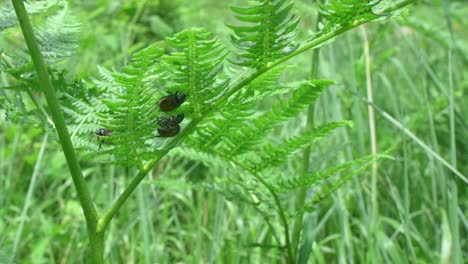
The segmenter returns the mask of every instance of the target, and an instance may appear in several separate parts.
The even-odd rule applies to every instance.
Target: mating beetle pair
[[[160,137],[172,137],[177,135],[180,131],[180,124],[184,118],[184,114],[177,114],[179,115],[166,117],[158,118],[157,124],[160,126],[157,129]],[[187,96],[185,93],[179,92],[178,91],[174,94],[171,94],[162,98],[158,103],[159,109],[163,112],[169,112],[179,107],[185,100]],[[100,149],[103,143],[105,143],[106,138],[112,136],[113,132],[108,129],[104,128],[99,128],[95,134],[98,140]]]
[[[159,119],[157,123],[160,127],[157,129],[159,134],[159,137],[171,137],[175,136],[179,133],[180,129],[180,124],[184,118],[184,114],[180,114],[175,116],[171,116],[167,118],[163,118]]]
[[[175,136],[179,133],[180,129],[179,123],[180,124],[184,118],[184,114],[179,114],[179,115],[167,117],[160,118],[157,123],[160,127],[157,129],[160,137],[171,137]],[[178,91],[174,94],[171,94],[162,98],[158,103],[159,109],[163,112],[169,112],[179,107],[185,100],[187,96],[185,93],[179,92]]]

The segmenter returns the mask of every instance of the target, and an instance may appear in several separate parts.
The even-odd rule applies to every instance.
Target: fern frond
[[[279,192],[283,192],[305,188],[307,188],[322,181],[326,180],[335,175],[340,174],[347,171],[352,168],[358,165],[364,164],[366,165],[381,157],[379,156],[368,156],[348,162],[347,162],[326,170],[305,174],[301,176],[290,179],[285,179],[279,182],[276,187]]]
[[[65,58],[74,55],[77,49],[80,35],[80,24],[76,18],[72,15],[65,1],[59,1],[49,0],[47,1],[37,1],[27,4],[27,9],[29,14],[36,14],[45,13],[49,16],[43,21],[40,20],[35,27],[35,31],[41,52],[47,63],[51,66],[60,62]],[[18,48],[18,46],[6,46],[2,56],[4,60],[0,63],[0,70],[5,71],[19,81],[27,83],[29,87],[40,87],[37,82],[36,73],[33,67],[30,56],[23,51],[27,49]],[[17,23],[13,8],[9,7],[0,8],[0,31],[5,28],[15,26]],[[7,38],[10,36],[6,34],[0,36]],[[59,89],[63,87],[59,86],[55,87]],[[14,44],[18,40],[13,40]],[[56,71],[52,68],[51,71]],[[56,73],[51,72],[52,75]]]
[[[368,167],[377,160],[384,158],[390,158],[389,156],[380,154],[375,156],[369,156],[353,161],[349,162],[351,166],[348,166],[348,168],[344,168],[340,173],[345,175],[338,178],[340,179],[332,182],[326,182],[320,186],[320,189],[304,208],[306,210],[313,210],[315,204],[328,197],[345,184],[355,177],[359,175]],[[361,165],[357,168],[353,168],[352,170],[353,165]],[[327,176],[326,174],[322,176]],[[329,177],[325,177],[325,179]]]
[[[243,23],[241,26],[231,25],[227,26],[232,29],[234,34],[231,38],[233,45],[240,50],[236,59],[232,60],[232,63],[241,66],[258,69],[266,67],[268,63],[276,60],[292,52],[299,46],[293,42],[297,33],[298,25],[300,19],[289,14],[293,4],[292,2],[283,0],[257,0],[253,6],[249,7],[231,7],[237,19]]]
[[[322,80],[320,81],[306,82],[302,83],[294,89],[292,94],[288,101],[280,101],[275,105],[272,106],[270,110],[264,113],[260,116],[251,120],[250,125],[245,125],[241,128],[232,130],[226,136],[225,144],[220,146],[222,150],[221,151],[231,156],[239,155],[253,149],[257,144],[261,143],[266,134],[274,128],[278,124],[292,117],[296,116],[307,106],[314,102],[325,88],[332,84],[332,81]]]
[[[83,148],[92,149],[94,152],[98,147],[98,143],[96,139],[94,139],[96,131],[102,127],[99,125],[100,119],[98,113],[103,113],[109,111],[108,107],[100,100],[96,98],[91,98],[89,102],[73,97],[66,93],[61,100],[69,103],[63,105],[63,109],[65,116],[69,119],[69,123],[68,127],[73,143],[76,148]]]
[[[12,27],[19,23],[18,22],[14,11],[12,7],[10,6],[8,7],[1,7],[0,10],[0,32],[10,27]]]
[[[78,47],[78,42],[80,37],[81,25],[75,17],[71,13],[68,7],[66,5],[64,8],[58,11],[55,15],[48,17],[45,23],[36,29],[36,34],[41,50],[41,52],[46,60],[50,63],[54,62],[63,58],[72,56],[76,51]]]
[[[60,4],[65,4],[65,2],[61,0],[49,0],[45,1],[41,1],[27,2],[25,3],[26,9],[29,15],[44,13],[56,7]],[[18,20],[17,19],[13,8],[8,1],[8,5],[4,7],[0,7],[0,32],[7,28],[12,27],[18,24]]]
[[[186,113],[194,113],[195,118],[200,116],[209,101],[221,93],[224,88],[229,84],[228,80],[222,80],[219,77],[222,71],[222,64],[227,53],[221,42],[209,32],[201,28],[196,28],[183,31],[172,37],[167,38],[166,41],[178,51],[162,57],[167,69],[171,74],[168,77],[169,82],[167,88],[168,91],[173,93],[177,91],[187,93],[187,99],[181,109]]]
[[[281,90],[278,82],[281,74],[289,67],[287,66],[279,66],[263,74],[246,87],[238,92],[229,102],[229,107],[233,107],[237,104],[245,105],[246,104],[254,104],[267,97],[291,92],[295,87],[287,87]]]
[[[188,146],[184,146],[175,149],[169,153],[169,156],[185,157],[191,160],[202,162],[206,166],[210,168],[220,167],[225,168],[232,168],[233,166],[229,161],[220,156],[213,152],[209,152],[198,150],[194,148]]]
[[[362,19],[374,19],[380,17],[374,13],[373,8],[379,4],[380,0],[333,0],[325,4],[324,4],[319,1],[316,2],[319,11],[324,19],[325,22],[321,29],[321,33],[326,33],[334,29],[348,25]]]
[[[5,120],[8,120],[15,123],[21,123],[37,127],[38,123],[35,117],[40,117],[39,110],[31,110],[26,106],[20,91],[15,91],[11,97],[3,96],[0,97],[0,113],[4,111],[5,116]]]
[[[300,135],[288,139],[277,145],[267,144],[261,150],[254,153],[256,155],[249,155],[244,161],[254,172],[259,172],[268,168],[280,166],[287,161],[289,157],[313,143],[316,142],[322,138],[329,136],[332,132],[338,128],[346,126],[351,126],[353,122],[347,121],[342,121],[338,122],[332,122],[312,129]],[[252,156],[256,156],[255,160]]]
[[[105,94],[106,98],[101,99],[107,107],[108,111],[98,113],[101,127],[111,130],[113,133],[109,140],[112,142],[117,162],[132,166],[141,166],[143,160],[148,158],[155,154],[156,149],[153,144],[156,137],[155,131],[157,126],[157,120],[159,112],[157,105],[157,98],[161,97],[162,93],[154,84],[154,80],[157,79],[160,70],[158,62],[162,56],[164,51],[158,42],[140,51],[134,55],[132,63],[123,69],[122,72],[113,72],[110,77],[107,71],[101,70],[107,80],[106,82],[97,82],[101,89],[106,89]]]
[[[251,205],[264,216],[272,216],[276,210],[271,200],[268,196],[264,186],[259,183],[256,179],[252,177],[248,171],[243,171],[232,162],[224,157],[219,155],[216,151],[207,152],[198,150],[191,147],[184,146],[175,149],[169,153],[169,156],[178,157],[184,157],[188,159],[201,162],[211,170],[215,170],[221,168],[232,173],[231,177],[225,178],[217,178],[213,181],[209,182],[205,182],[200,186],[208,191],[209,191],[218,193],[226,198],[226,199]]]
[[[191,145],[195,145],[200,149],[205,150],[211,148],[224,140],[229,132],[245,126],[245,121],[250,119],[256,114],[255,105],[261,100],[269,96],[283,92],[288,92],[292,89],[278,89],[277,84],[280,75],[285,67],[277,67],[261,76],[255,80],[249,85],[230,98],[222,111],[200,123],[195,133],[189,139]]]

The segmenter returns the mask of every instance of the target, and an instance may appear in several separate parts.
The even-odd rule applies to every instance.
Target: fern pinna
[[[299,18],[290,15],[293,3],[289,1],[277,0],[266,0],[262,1],[256,1],[258,4],[248,7],[233,7],[231,8],[236,18],[244,24],[242,25],[227,25],[235,32],[231,39],[233,46],[240,50],[238,57],[232,60],[233,64],[254,68],[259,68],[266,67],[268,63],[274,61],[295,50],[298,44],[294,43],[294,38],[297,34]]]
[[[158,114],[157,105],[155,99],[162,94],[155,85],[154,80],[158,74],[158,62],[163,54],[164,50],[155,44],[135,54],[131,63],[120,72],[116,72],[107,74],[110,78],[107,84],[104,88],[102,100],[109,110],[98,114],[101,116],[100,126],[112,131],[111,143],[114,147],[114,152],[117,158],[118,162],[123,162],[129,165],[141,168],[144,160],[148,158],[154,151],[153,140],[156,136],[155,131],[155,127]]]
[[[233,177],[219,178],[203,184],[205,188],[219,192],[231,199],[249,204],[264,216],[278,247],[283,250],[289,263],[296,261],[297,248],[293,248],[290,230],[291,217],[302,210],[311,209],[316,202],[332,193],[368,165],[370,160],[380,157],[368,157],[346,163],[321,172],[315,171],[299,175],[297,168],[297,153],[321,139],[329,136],[337,129],[351,125],[350,121],[340,121],[323,124],[314,124],[311,129],[298,129],[294,135],[279,135],[278,131],[292,122],[300,120],[304,112],[332,82],[327,80],[307,80],[284,84],[280,75],[289,68],[278,65],[307,50],[318,46],[351,28],[380,18],[378,10],[388,15],[413,1],[403,1],[392,8],[388,1],[333,0],[318,6],[325,20],[320,31],[305,40],[296,39],[300,18],[292,14],[293,2],[284,0],[259,0],[246,7],[231,7],[239,24],[227,25],[233,32],[231,39],[233,50],[231,54],[224,44],[211,33],[201,28],[188,29],[166,39],[166,43],[156,43],[134,54],[129,64],[119,70],[100,69],[101,79],[85,83],[66,79],[63,72],[53,68],[55,86],[61,92],[62,106],[68,118],[68,128],[76,145],[94,152],[109,153],[116,157],[108,160],[124,166],[137,168],[138,172],[129,186],[102,217],[97,218],[96,211],[88,198],[82,203],[89,226],[92,239],[102,236],[110,221],[146,175],[160,159],[168,153],[206,164],[209,172],[223,167]],[[71,54],[77,46],[72,34],[77,32],[78,26],[69,22],[67,27],[60,27],[69,17],[60,12],[46,27],[38,28],[38,38],[44,54],[51,64]],[[20,84],[9,88],[32,86],[36,79],[28,58],[23,56],[17,65],[4,58],[0,69],[15,78]],[[290,209],[282,197],[287,191],[322,186],[322,190],[313,189],[318,194],[303,207]],[[0,31],[16,24],[8,13],[10,9],[1,9]],[[160,102],[169,96],[183,95],[175,108],[161,109]],[[41,122],[49,123],[47,110],[40,109]],[[89,143],[89,136],[93,136],[103,137],[93,144]],[[84,183],[76,187],[84,197],[90,195],[83,192]],[[1,55],[5,58],[12,52],[8,50]],[[84,182],[82,176],[75,174],[75,178]],[[98,150],[98,145],[105,143],[105,148]],[[15,93],[28,92],[29,87]],[[170,131],[165,136],[161,131]],[[266,109],[259,105],[269,105]],[[62,1],[49,1],[56,4]]]

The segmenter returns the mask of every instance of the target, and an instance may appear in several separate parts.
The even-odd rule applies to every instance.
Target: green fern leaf
[[[270,110],[264,113],[260,116],[251,120],[250,125],[246,125],[244,124],[242,128],[231,130],[229,134],[226,135],[227,141],[222,147],[220,151],[231,156],[239,155],[253,149],[257,144],[261,143],[263,138],[278,124],[298,115],[304,108],[314,102],[325,88],[332,84],[332,81],[321,80],[323,81],[304,82],[294,89],[292,94],[288,101],[289,102],[281,101],[277,104],[272,106]]]
[[[334,122],[319,126],[292,138],[286,140],[276,145],[268,144],[263,147],[261,151],[255,152],[255,155],[248,155],[244,161],[254,172],[259,172],[268,168],[276,167],[281,165],[287,161],[289,157],[313,143],[316,142],[322,138],[329,136],[332,132],[338,128],[346,126],[351,126],[353,122],[347,121],[342,121],[338,122]],[[256,158],[252,158],[252,156],[256,156]]]
[[[25,5],[27,11],[29,15],[44,13],[56,7],[61,4],[65,6],[66,2],[59,0],[48,0],[46,1],[42,1],[26,2]],[[10,27],[12,27],[18,24],[18,21],[15,14],[13,7],[9,4],[4,7],[0,7],[0,32]]]
[[[269,96],[282,93],[290,92],[293,89],[278,89],[276,82],[277,82],[282,71],[284,71],[285,67],[278,67],[260,76],[249,85],[230,98],[227,104],[223,107],[223,111],[209,118],[199,125],[196,131],[189,139],[191,145],[195,145],[198,149],[205,150],[212,148],[224,140],[229,132],[245,126],[245,121],[251,118],[256,113],[255,108],[257,102]]]
[[[326,33],[334,29],[348,25],[362,19],[374,19],[380,17],[374,13],[373,8],[379,4],[380,0],[333,0],[328,3],[324,4],[320,2],[316,2],[318,9],[325,21],[326,21],[322,28],[320,33]]]
[[[100,127],[111,130],[113,134],[109,137],[110,145],[114,148],[113,152],[116,156],[116,162],[131,166],[141,166],[143,160],[147,159],[155,154],[157,143],[156,130],[159,111],[157,105],[157,98],[161,97],[163,93],[154,84],[154,80],[160,76],[160,64],[158,63],[164,52],[159,43],[157,43],[140,51],[134,55],[132,63],[119,72],[110,73],[102,69],[103,77],[106,81],[99,81],[95,83],[100,89],[104,89],[106,98],[101,99],[107,107],[98,112]]]
[[[297,33],[298,25],[300,19],[289,14],[293,4],[292,2],[283,0],[258,0],[260,1],[253,1],[257,4],[250,7],[231,7],[237,19],[244,24],[240,26],[232,25],[227,26],[233,30],[234,35],[232,35],[231,40],[234,46],[239,49],[238,58],[231,60],[231,62],[237,65],[258,69],[266,67],[268,63],[276,60],[297,49],[298,45],[294,43],[294,39]]]
[[[80,33],[81,31],[80,24],[77,19],[73,16],[66,5],[63,9],[58,11],[54,16],[48,17],[44,25],[41,26],[36,29],[36,36],[41,48],[41,52],[46,60],[52,63],[67,57],[74,55],[78,47],[78,42],[80,39]]]
[[[226,169],[229,168],[233,168],[233,165],[227,160],[213,152],[207,152],[195,149],[195,148],[185,146],[174,149],[169,155],[172,156],[183,157],[187,158],[191,160],[202,162],[206,166],[210,168],[222,167]]]
[[[211,101],[215,97],[227,86],[229,82],[218,77],[221,73],[224,59],[227,55],[227,52],[219,40],[213,37],[213,34],[201,28],[196,28],[183,31],[172,37],[167,38],[167,42],[178,51],[162,57],[167,69],[171,74],[166,78],[169,80],[166,90],[173,93],[177,91],[187,93],[187,103],[180,109],[187,113],[194,113],[194,117],[199,117],[205,108],[209,106],[207,102]]]
[[[332,176],[346,172],[356,166],[361,164],[365,164],[366,166],[371,162],[377,160],[380,156],[375,157],[373,156],[367,156],[362,158],[341,164],[332,168],[330,168],[324,171],[320,171],[306,174],[299,177],[294,178],[290,179],[286,179],[279,182],[276,187],[279,192],[283,192],[288,191],[300,189],[307,188],[322,181],[326,180]]]
[[[374,162],[382,158],[391,158],[386,155],[378,155],[374,156],[369,156],[340,165],[328,171],[332,174],[328,175],[326,173],[321,176],[324,177],[320,180],[325,180],[334,173],[338,173],[345,174],[339,177],[339,179],[332,182],[326,182],[321,185],[320,188],[316,194],[304,208],[306,210],[313,210],[315,205],[319,202],[323,200],[328,197],[345,184],[355,177],[359,175],[366,169]],[[353,168],[352,169],[353,165],[360,165],[360,168]],[[309,180],[315,183],[313,175]],[[335,172],[334,169],[337,168]]]

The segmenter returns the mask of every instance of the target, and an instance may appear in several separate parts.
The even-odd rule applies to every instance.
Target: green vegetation
[[[286,1],[282,0],[243,1],[185,0],[77,1],[50,0],[27,2],[14,0],[0,7],[0,263],[461,263],[467,258],[468,156],[467,90],[468,63],[468,6],[461,1],[383,0]],[[186,95],[185,101],[169,112],[158,106],[161,99],[176,93]]]

